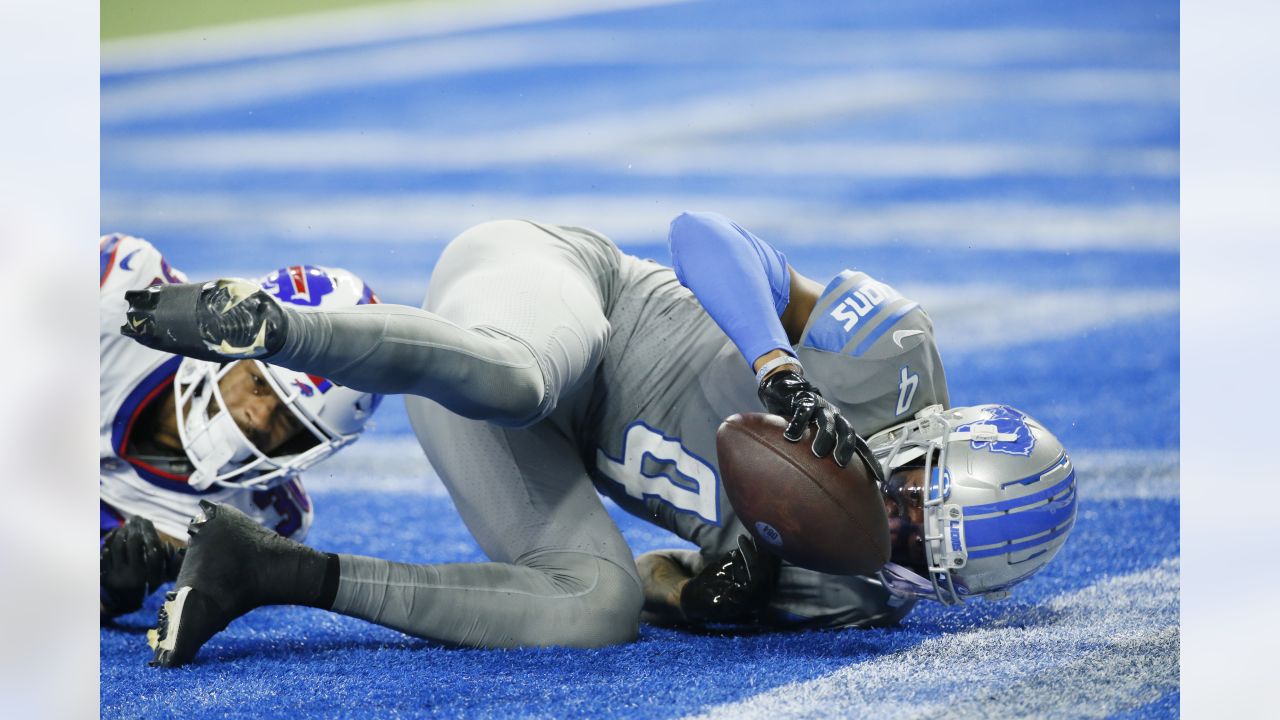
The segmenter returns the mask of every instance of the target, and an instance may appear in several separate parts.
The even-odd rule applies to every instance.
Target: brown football
[[[718,461],[727,495],[735,511],[760,545],[796,565],[823,572],[844,575],[872,574],[889,560],[890,546],[887,513],[874,479],[856,454],[847,467],[841,469],[831,457],[817,458],[811,451],[813,427],[808,428],[800,442],[791,443],[782,436],[787,422],[779,416],[763,413],[742,413],[727,418],[717,431]]]

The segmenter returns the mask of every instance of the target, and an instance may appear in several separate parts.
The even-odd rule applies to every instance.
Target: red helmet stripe
[[[307,376],[315,387],[322,393],[328,390],[332,385],[332,383],[323,377],[311,374],[307,374]]]
[[[288,271],[293,283],[295,292],[299,294],[306,294],[306,278],[304,269],[300,266],[290,266]]]

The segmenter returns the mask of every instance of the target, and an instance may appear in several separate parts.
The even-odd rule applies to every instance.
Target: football
[[[724,421],[717,431],[717,452],[723,483],[731,504],[760,547],[769,550],[793,564],[821,572],[844,575],[874,574],[890,557],[890,542],[886,510],[874,478],[856,455],[844,469],[830,457],[817,458],[811,450],[813,427],[807,428],[800,442],[790,442],[782,436],[787,423],[779,416],[763,413],[735,414]]]

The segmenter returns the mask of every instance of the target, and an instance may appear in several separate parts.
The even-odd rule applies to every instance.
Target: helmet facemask
[[[360,432],[346,433],[327,432],[322,421],[302,403],[304,396],[302,389],[285,390],[280,380],[280,370],[255,361],[261,375],[300,428],[296,435],[268,454],[256,446],[236,423],[220,387],[220,382],[234,366],[235,362],[221,364],[186,358],[180,365],[176,375],[174,395],[178,420],[178,432],[187,456],[194,467],[187,483],[196,490],[203,490],[215,485],[225,487],[271,487],[293,477],[356,439]]]
[[[881,572],[882,583],[894,594],[915,598],[926,597],[949,605],[963,602],[959,594],[965,590],[951,575],[952,569],[963,567],[967,559],[964,547],[960,508],[946,504],[950,497],[950,474],[946,471],[951,423],[939,412],[929,413],[929,407],[913,421],[888,432],[889,445],[877,451],[887,475],[891,480],[895,471],[914,466],[923,468],[925,481],[921,501],[924,520],[919,526],[923,536],[927,571],[926,577],[909,568],[890,561]],[[906,500],[887,483],[881,487],[906,512]]]

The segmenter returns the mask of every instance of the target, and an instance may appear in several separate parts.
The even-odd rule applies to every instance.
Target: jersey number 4
[[[657,498],[681,511],[693,513],[708,521],[719,525],[718,476],[714,468],[704,460],[686,449],[677,438],[668,437],[639,421],[628,426],[624,438],[621,460],[611,457],[601,449],[597,453],[597,467],[605,475],[622,486],[630,497],[638,499]]]

